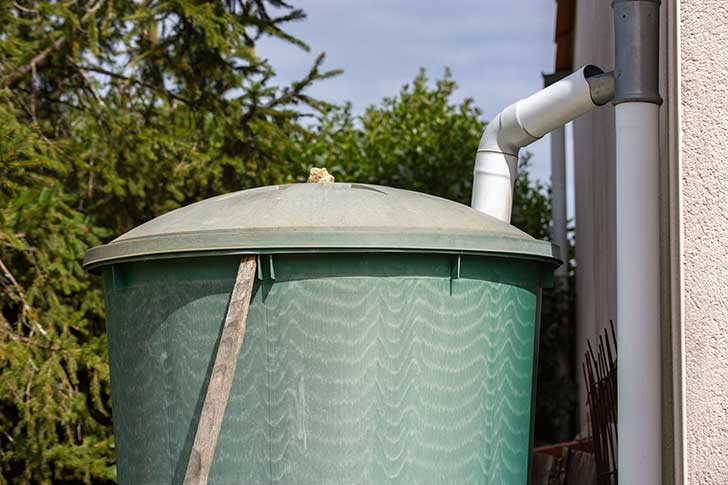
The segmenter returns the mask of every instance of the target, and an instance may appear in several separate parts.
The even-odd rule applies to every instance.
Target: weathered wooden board
[[[566,485],[585,485],[596,484],[596,470],[594,454],[574,450],[569,453],[568,462],[568,468],[566,481]]]
[[[234,377],[238,359],[245,335],[247,316],[256,275],[256,256],[244,256],[241,260],[220,339],[213,368],[190,456],[184,481],[184,485],[206,485],[212,464],[218,438]]]
[[[551,479],[555,469],[558,474],[559,460],[552,455],[544,454],[533,454],[531,460],[532,460],[531,471],[531,480],[530,485],[555,485]]]

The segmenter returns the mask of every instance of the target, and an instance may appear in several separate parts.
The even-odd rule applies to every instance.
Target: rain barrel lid
[[[517,228],[461,204],[430,195],[387,187],[352,183],[306,183],[263,187],[226,194],[205,200],[171,211],[133,229],[107,244],[87,250],[83,265],[87,269],[114,262],[196,254],[265,253],[343,251],[414,251],[503,254],[557,263],[558,249],[549,242],[537,240]]]

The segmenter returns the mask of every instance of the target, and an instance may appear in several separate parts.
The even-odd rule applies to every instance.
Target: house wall
[[[594,342],[598,334],[616,319],[616,235],[615,158],[614,109],[610,104],[583,116],[573,123],[576,266],[576,369],[580,369],[586,349],[587,338]],[[614,67],[613,42],[613,26],[610,2],[599,0],[578,0],[576,6],[576,20],[574,44],[574,69],[587,64],[594,64],[609,72]],[[582,384],[583,378],[578,373],[580,419],[582,431],[586,432],[586,393]]]
[[[728,484],[728,3],[724,0],[680,0],[680,32],[682,159],[682,196],[684,300],[684,342],[687,475],[690,484]]]
[[[664,483],[728,484],[728,3],[724,0],[681,0],[662,3],[661,93],[664,99],[661,129],[661,229],[663,352]],[[575,191],[577,258],[577,318],[579,346],[594,335],[616,315],[614,217],[617,197],[614,184],[614,131],[612,110],[606,107],[574,122]],[[612,28],[610,3],[596,0],[578,0],[575,36],[575,67],[591,62],[609,70],[612,66]]]
[[[678,7],[676,2],[663,0],[661,10],[660,91],[664,101],[661,110],[660,141],[661,174],[660,185],[660,213],[661,245],[659,249],[661,258],[661,297],[663,393],[663,484],[683,484],[683,355],[683,299],[682,268],[683,254],[681,221],[680,110],[678,24]],[[614,319],[618,333],[620,322],[616,322],[616,207],[617,201],[615,152],[614,109],[610,106],[597,110],[573,122],[576,236],[577,351],[576,364],[580,367],[587,338],[593,340]],[[611,3],[598,0],[577,0],[574,60],[575,67],[588,63],[596,64],[606,70],[613,69],[614,36]],[[585,397],[583,388],[580,392],[580,412],[583,423],[586,415]],[[622,322],[622,324],[639,324],[639,322]]]

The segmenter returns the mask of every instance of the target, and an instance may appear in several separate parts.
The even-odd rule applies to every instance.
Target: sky
[[[351,102],[355,113],[360,113],[370,104],[378,103],[383,97],[396,95],[403,85],[413,80],[420,67],[425,67],[431,80],[441,77],[447,65],[459,87],[455,95],[456,102],[470,96],[483,112],[484,119],[491,120],[503,107],[544,87],[542,73],[553,72],[555,52],[554,36],[556,4],[553,0],[290,0],[292,5],[305,11],[308,17],[300,22],[287,24],[287,31],[306,42],[311,48],[310,53],[272,38],[259,44],[258,54],[271,60],[282,83],[302,78],[319,52],[326,52],[325,69],[344,69],[343,75],[318,83],[308,91],[310,95],[334,102]],[[547,182],[550,173],[549,142],[547,136],[526,149],[534,153],[532,174]]]

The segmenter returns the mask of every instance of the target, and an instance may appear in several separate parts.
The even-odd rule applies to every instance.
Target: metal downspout
[[[617,195],[617,281],[618,371],[618,460],[619,482],[626,484],[658,485],[662,483],[661,355],[659,184],[659,108],[662,101],[658,91],[659,17],[660,0],[614,0],[613,5],[615,36],[615,103]]]

